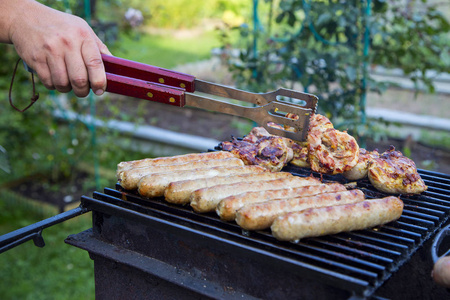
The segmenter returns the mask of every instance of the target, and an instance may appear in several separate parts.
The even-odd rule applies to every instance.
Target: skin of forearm
[[[38,2],[31,0],[0,0],[0,43],[12,43],[12,37],[14,30],[15,26],[20,26],[22,22],[27,21],[31,21],[39,16],[39,12],[44,6]]]
[[[106,87],[106,78],[100,53],[110,54],[107,48],[95,34],[89,24],[79,17],[50,8],[36,1],[30,0],[0,0],[0,42],[13,44],[18,55],[32,68],[36,71],[39,78],[46,88],[66,92],[73,90],[78,97],[85,97],[89,92],[90,88],[97,94],[103,93]]]

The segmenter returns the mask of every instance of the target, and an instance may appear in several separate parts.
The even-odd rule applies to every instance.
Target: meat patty
[[[359,156],[357,164],[354,167],[349,170],[344,172],[343,175],[346,178],[350,180],[359,180],[364,178],[368,176],[368,166],[372,159],[380,157],[379,156],[379,154],[377,150],[372,151],[368,151],[364,148],[360,148],[359,151]]]
[[[418,194],[424,192],[427,188],[427,187],[417,171],[415,163],[410,159],[403,155],[400,151],[396,151],[394,146],[391,146],[390,149],[381,154],[379,157],[370,161],[368,169],[368,177],[373,186],[380,191],[391,194]]]
[[[309,162],[313,171],[325,174],[337,174],[342,173],[351,169],[357,164],[359,155],[359,147],[355,139],[345,131],[344,132],[334,129],[332,124],[326,117],[316,114],[312,118],[308,134],[308,154]]]

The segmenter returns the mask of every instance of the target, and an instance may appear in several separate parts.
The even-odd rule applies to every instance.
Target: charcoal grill
[[[267,231],[246,232],[233,222],[223,222],[214,214],[197,214],[188,206],[178,206],[165,202],[162,198],[148,199],[132,192],[121,189],[120,185],[82,197],[80,207],[63,215],[65,219],[92,210],[93,225],[91,229],[69,236],[65,242],[85,250],[94,261],[96,292],[97,299],[258,299],[385,299],[444,299],[450,296],[448,291],[434,284],[430,276],[433,264],[430,252],[434,235],[449,222],[450,200],[449,192],[450,175],[423,170],[418,171],[429,188],[421,195],[401,197],[405,204],[401,219],[377,228],[302,240],[296,243],[278,241]],[[39,240],[42,229],[55,223],[51,219],[49,224],[41,224],[34,229],[21,232],[22,240],[30,239]],[[367,180],[360,180],[357,186],[370,198],[386,196],[375,190]],[[311,176],[311,170],[288,166],[284,170],[298,176]],[[323,180],[347,183],[343,177],[323,175]],[[7,240],[9,236],[0,240],[0,247]]]
[[[380,297],[403,299],[424,299],[449,295],[446,290],[437,288],[432,283],[430,273],[433,265],[427,242],[449,219],[450,199],[448,191],[450,176],[423,170],[418,171],[430,189],[421,195],[401,197],[405,204],[404,212],[399,220],[378,228],[303,240],[297,243],[277,241],[268,231],[246,232],[234,223],[221,221],[215,214],[197,214],[189,208],[169,204],[162,199],[147,199],[128,191],[122,190],[119,184],[115,189],[106,188],[103,193],[95,192],[92,197],[82,197],[82,206],[93,211],[93,229],[68,237],[66,242],[88,251],[95,263],[97,296],[125,296],[136,293],[138,298],[180,297],[187,298],[227,298],[304,299],[338,299]],[[368,181],[364,180],[357,183],[369,199],[386,196],[375,190]],[[298,176],[310,176],[310,170],[289,166],[284,169]],[[346,181],[336,176],[323,176],[324,181]]]

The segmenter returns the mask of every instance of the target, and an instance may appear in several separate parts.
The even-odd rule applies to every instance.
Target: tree
[[[416,83],[418,89],[420,81],[424,83],[429,92],[434,92],[432,78],[428,77],[427,71],[432,70],[438,74],[450,70],[450,43],[448,33],[450,25],[435,4],[430,4],[427,0],[406,2],[399,0],[367,0],[363,1],[353,0],[340,1],[334,0],[267,0],[269,8],[267,30],[263,30],[258,18],[254,18],[256,30],[251,31],[247,25],[239,27],[241,38],[247,40],[247,46],[240,50],[239,60],[228,60],[230,68],[240,88],[261,92],[273,89],[279,86],[300,88],[318,95],[320,100],[319,111],[329,117],[338,128],[347,129],[356,136],[364,136],[370,129],[365,119],[365,96],[368,90],[381,93],[389,86],[389,82],[376,82],[368,75],[368,69],[372,64],[384,66],[388,68],[399,68]],[[228,42],[225,38],[224,45]]]

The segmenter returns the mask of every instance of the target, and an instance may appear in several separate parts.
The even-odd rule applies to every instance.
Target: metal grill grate
[[[232,244],[244,251],[258,255],[263,255],[266,259],[287,267],[304,276],[317,279],[330,285],[350,291],[358,295],[369,296],[411,257],[413,253],[421,247],[426,240],[436,233],[448,219],[450,208],[450,197],[447,190],[450,185],[450,176],[434,172],[418,170],[429,189],[421,195],[399,197],[406,203],[400,219],[375,229],[356,231],[321,237],[304,239],[296,243],[278,241],[267,231],[244,232],[236,223],[223,222],[214,214],[197,214],[188,206],[178,206],[165,202],[162,198],[148,199],[124,190],[118,184],[115,189],[106,188],[103,193],[94,193],[93,198],[83,197],[82,202],[98,210],[114,214],[122,214],[127,217],[144,221],[148,218],[152,222],[161,222],[169,226],[177,226],[181,236],[183,230],[214,239],[227,244]],[[367,180],[358,181],[358,188],[365,192],[367,198],[382,197],[387,196],[375,190]],[[308,176],[312,173],[308,170],[288,166],[285,170],[299,176]],[[334,180],[343,182],[345,180],[338,176],[324,176],[324,181]]]

